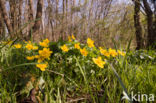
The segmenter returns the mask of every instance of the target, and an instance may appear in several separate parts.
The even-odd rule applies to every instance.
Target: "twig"
[[[64,77],[64,74],[63,74],[50,70],[47,69],[46,71],[53,73],[54,73],[63,77]]]

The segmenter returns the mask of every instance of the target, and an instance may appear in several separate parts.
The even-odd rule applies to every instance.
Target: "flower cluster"
[[[36,55],[31,56],[27,56],[26,59],[28,60],[32,60],[37,59],[37,62],[40,64],[36,64],[36,67],[40,69],[42,71],[46,71],[44,70],[48,67],[48,63],[44,63],[44,61],[49,60],[52,53],[53,53],[50,49],[49,47],[48,49],[49,44],[49,40],[48,39],[44,39],[46,40],[42,40],[44,41],[39,43],[42,48],[43,46],[43,49],[39,50],[38,49],[38,47],[33,45],[31,42],[27,42],[26,47],[28,50],[34,50],[38,50],[38,51]]]
[[[99,47],[99,50],[102,55],[106,57],[115,57],[119,55],[125,56],[125,53],[119,50],[117,51],[114,49],[109,48],[108,50],[106,49],[101,48],[103,47]],[[104,61],[103,61],[101,56],[99,56],[96,58],[93,57],[92,59],[93,61],[98,67],[103,68],[105,67],[103,66],[107,63]],[[85,58],[89,53],[84,46],[84,48],[82,48],[80,47],[80,43],[78,42],[74,44],[74,48],[80,51],[81,55],[83,55]],[[87,40],[87,44],[89,48],[91,48],[95,47],[94,42],[91,38],[88,38]],[[69,47],[65,44],[64,45],[60,47],[63,52],[68,52],[69,51]],[[75,40],[75,38],[72,34],[72,36],[69,36],[68,39],[70,41]]]
[[[117,51],[114,49],[109,48],[109,50],[102,49],[102,47],[99,47],[100,51],[101,54],[107,57],[111,57],[109,56],[116,57],[118,55],[126,56],[125,55],[125,53],[119,50]]]
[[[111,49],[112,48],[106,49],[101,48],[103,47],[99,47],[99,49],[96,48],[94,44],[94,41],[90,38],[87,39],[87,46],[84,46],[82,45],[78,42],[77,41],[74,35],[72,35],[68,37],[68,40],[71,41],[76,40],[73,42],[66,42],[70,44],[65,44],[59,47],[65,53],[66,53],[71,49],[74,47],[76,50],[78,50],[81,55],[85,57],[90,56],[92,59],[93,63],[97,65],[100,68],[104,68],[105,63],[106,65],[106,61],[105,59],[113,58],[120,55],[123,56],[125,56],[125,53],[119,50]],[[27,51],[28,49],[28,53],[31,53],[30,50],[34,50],[33,55],[32,54],[26,57],[27,60],[31,61],[35,60],[39,63],[35,66],[41,70],[41,71],[45,71],[45,70],[48,66],[48,65],[47,61],[50,60],[50,57],[53,52],[53,51],[50,50],[49,45],[49,41],[50,40],[46,39],[41,42],[39,42],[39,45],[41,49],[37,48],[39,47],[35,45],[29,41],[30,42],[26,42],[26,46],[25,47]],[[22,47],[22,45],[20,44],[15,44],[14,47],[18,49]],[[99,53],[95,51],[99,51],[100,53],[101,54],[97,55]],[[72,46],[74,46],[73,47],[69,47]],[[97,57],[94,56],[98,55],[97,56]],[[96,55],[93,54],[95,53]],[[36,51],[37,50],[39,51]],[[94,55],[91,55],[92,54]]]

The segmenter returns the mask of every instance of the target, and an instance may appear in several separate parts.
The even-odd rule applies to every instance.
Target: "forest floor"
[[[86,44],[83,44],[76,40],[75,36],[71,36],[68,41],[64,41],[60,40],[57,42],[50,42],[47,38],[39,43],[35,43],[31,41],[2,41],[0,44],[0,83],[0,103],[17,103],[25,98],[30,97],[31,93],[28,92],[34,88],[36,92],[34,97],[41,103],[126,103],[136,101],[141,101],[141,103],[152,102],[156,101],[155,99],[156,91],[156,52],[153,50],[130,50],[128,45],[126,49],[118,48],[117,47],[113,49],[112,48],[96,47],[94,41],[89,38],[86,40]],[[137,98],[131,98],[135,94]],[[143,97],[142,94],[146,94]]]

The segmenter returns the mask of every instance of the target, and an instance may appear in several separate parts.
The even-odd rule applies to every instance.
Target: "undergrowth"
[[[119,49],[118,50],[109,48],[95,47],[94,41],[89,38],[88,37],[87,44],[82,44],[77,41],[74,36],[71,36],[68,41],[64,41],[60,40],[57,42],[50,42],[46,39],[39,43],[35,43],[30,41],[5,41],[1,42],[0,47],[1,51],[0,52],[0,100],[1,103],[16,103],[24,97],[26,97],[29,95],[29,91],[33,88],[39,88],[40,91],[36,94],[38,98],[41,103],[81,103],[79,102],[88,103],[123,103],[134,102],[131,97],[131,92],[138,94],[147,94],[148,96],[156,93],[156,61],[156,52],[151,50],[147,51],[145,50],[133,51],[129,51],[128,48],[123,50]],[[123,99],[121,98],[126,94],[130,100]],[[142,103],[146,103],[145,97]]]

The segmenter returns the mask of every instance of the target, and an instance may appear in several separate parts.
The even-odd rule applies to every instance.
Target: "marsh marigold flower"
[[[43,50],[39,50],[39,56],[42,56],[40,57],[44,58],[51,59],[49,58],[52,52],[52,50],[51,52],[49,48],[43,48]]]
[[[84,48],[82,49],[80,49],[80,51],[83,56],[87,56],[88,55],[88,51]]]
[[[15,44],[14,47],[18,49],[22,47],[22,45],[20,44]]]
[[[116,57],[118,54],[116,51],[116,50],[109,48],[109,53],[112,57]]]
[[[65,45],[61,46],[61,50],[65,52],[68,52],[69,50],[69,48],[64,44]]]
[[[44,41],[39,43],[40,45],[40,46],[44,47],[48,47],[49,45],[49,40],[48,39],[44,39],[46,40],[42,40]]]
[[[49,44],[49,40],[48,39],[46,39],[44,40],[42,41],[46,43]]]
[[[75,37],[72,33],[72,36],[71,36],[74,41],[75,39]]]
[[[47,63],[43,64],[36,64],[36,68],[37,67],[42,71],[46,71],[44,70],[48,67]]]
[[[33,45],[29,43],[26,45],[26,47],[28,50],[32,50],[33,49]]]
[[[48,47],[48,44],[45,42],[40,42],[40,44],[39,42],[40,46],[44,47]]]
[[[80,49],[80,43],[76,43],[75,45],[74,43],[74,47],[77,49]]]
[[[98,67],[103,68],[104,68],[104,66],[105,62],[103,61],[101,57],[97,57],[99,58],[92,58],[93,61]]]
[[[108,51],[103,49],[100,47],[99,46],[100,52],[101,54],[107,57],[110,57],[110,55]]]
[[[29,60],[34,60],[36,58],[33,56],[27,56],[26,59]]]
[[[90,48],[93,47],[94,47],[94,41],[89,38],[87,39],[87,43]]]

